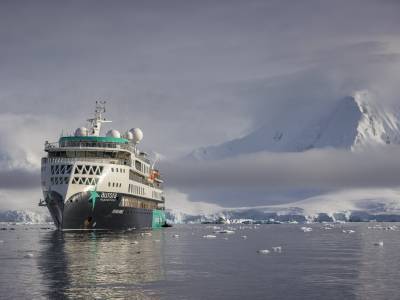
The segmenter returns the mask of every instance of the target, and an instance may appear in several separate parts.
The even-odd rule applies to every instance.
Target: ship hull
[[[161,227],[165,222],[165,215],[163,210],[129,207],[123,207],[120,205],[123,194],[113,193],[105,193],[113,196],[108,198],[96,197],[90,192],[85,192],[79,193],[71,197],[66,201],[62,201],[57,193],[48,194],[47,206],[57,228],[61,230],[114,230],[137,229],[148,229]]]

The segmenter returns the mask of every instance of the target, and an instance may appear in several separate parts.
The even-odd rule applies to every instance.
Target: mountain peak
[[[368,91],[360,91],[342,99],[330,110],[321,115],[304,115],[300,114],[294,119],[283,115],[277,120],[269,122],[244,137],[232,140],[219,145],[200,148],[191,153],[190,158],[198,160],[212,160],[219,159],[263,151],[276,152],[300,152],[316,148],[327,148],[348,149],[353,151],[371,146],[400,143],[400,124],[398,119],[395,115],[379,105]]]
[[[384,108],[374,101],[374,99],[367,90],[354,93],[354,100],[357,104],[362,115],[359,121],[357,129],[357,133],[351,150],[356,150],[359,148],[363,148],[367,146],[371,146],[389,144],[399,144],[400,140],[399,120],[395,115]]]

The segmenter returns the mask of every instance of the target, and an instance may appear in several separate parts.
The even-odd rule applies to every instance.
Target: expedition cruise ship
[[[145,152],[141,152],[137,146],[144,136],[140,128],[133,128],[122,135],[114,129],[107,132],[106,136],[101,136],[100,132],[102,123],[110,122],[103,117],[105,110],[105,102],[96,102],[96,106],[94,118],[88,119],[89,126],[76,129],[75,134],[70,136],[61,136],[57,143],[50,143],[46,141],[44,149],[48,155],[42,158],[41,171],[41,182],[44,198],[38,205],[47,207],[58,229],[123,229],[134,228],[138,229],[162,227],[165,223],[163,184],[159,171],[154,168],[154,162],[152,163]]]

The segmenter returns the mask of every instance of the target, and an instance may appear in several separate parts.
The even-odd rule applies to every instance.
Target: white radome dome
[[[80,127],[75,130],[75,134],[73,135],[78,136],[87,136],[88,134],[88,129],[85,127]]]
[[[141,129],[139,128],[133,128],[128,131],[131,132],[133,136],[133,137],[132,141],[136,144],[140,142],[143,138],[143,133]]]
[[[129,131],[128,132],[127,131],[125,135],[126,139],[131,140],[133,140],[133,133]]]
[[[121,136],[119,131],[114,129],[110,130],[109,130],[106,135],[107,137],[120,138]]]

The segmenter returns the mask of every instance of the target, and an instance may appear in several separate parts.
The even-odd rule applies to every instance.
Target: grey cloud
[[[35,170],[17,169],[13,169],[11,170],[0,170],[0,189],[14,189],[23,190],[35,188],[40,185],[40,175],[39,171]],[[29,202],[27,205],[29,206]]]
[[[162,166],[167,180],[168,185],[180,188],[185,188],[210,190],[223,188],[236,190],[254,188],[268,190],[278,189],[282,190],[309,189],[375,188],[400,187],[400,163],[398,159],[400,153],[400,148],[393,146],[388,149],[372,150],[360,152],[351,152],[343,150],[312,150],[301,153],[259,153],[252,155],[246,155],[235,158],[217,161],[185,162],[164,162]]]

